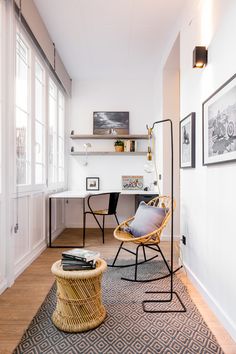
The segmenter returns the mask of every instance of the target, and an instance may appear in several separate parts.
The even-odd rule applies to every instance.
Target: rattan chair
[[[87,202],[89,210],[84,212],[84,239],[85,241],[86,223],[86,215],[88,214],[93,215],[94,218],[100,229],[102,233],[103,244],[104,242],[105,221],[105,217],[109,215],[114,215],[115,218],[118,225],[119,225],[119,222],[116,213],[117,206],[119,198],[120,193],[118,192],[112,192],[110,193],[102,193],[98,194],[90,195]],[[108,203],[104,209],[99,210],[95,210],[93,206],[92,205],[94,200],[101,196],[108,196],[107,203],[108,201]],[[102,216],[102,224],[98,221],[98,216]]]
[[[125,280],[137,282],[147,282],[165,278],[171,274],[171,270],[159,246],[161,235],[164,229],[167,225],[171,217],[171,198],[167,196],[160,196],[153,198],[150,202],[146,203],[154,207],[164,208],[167,210],[166,215],[160,227],[152,232],[147,234],[140,237],[135,237],[131,234],[124,230],[130,223],[134,218],[134,217],[128,219],[121,223],[114,231],[114,236],[117,240],[121,241],[121,243],[113,262],[110,266],[113,267],[126,267],[135,266],[134,275],[133,279],[123,277],[122,279]],[[138,266],[156,258],[160,255],[160,254],[166,266],[168,273],[162,276],[156,278],[148,279],[138,279]],[[135,263],[123,265],[115,265],[121,250],[124,250],[134,255],[135,257]],[[123,246],[128,243],[137,244],[135,252]],[[147,257],[145,248],[150,249],[155,252],[153,256]],[[143,260],[139,262],[139,249],[142,248],[143,252]],[[173,200],[173,210],[175,207],[175,203]],[[175,270],[176,272],[179,268]]]

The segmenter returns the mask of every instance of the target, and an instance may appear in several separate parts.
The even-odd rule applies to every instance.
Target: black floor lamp
[[[153,123],[152,128],[148,128],[148,133],[150,138],[152,133],[154,126],[162,123],[166,123],[169,122],[170,124],[171,149],[171,250],[170,271],[171,271],[170,278],[170,291],[148,291],[145,293],[152,294],[169,294],[169,298],[168,299],[150,300],[146,300],[142,301],[143,309],[146,312],[153,313],[182,312],[186,312],[186,308],[177,292],[174,291],[173,286],[173,245],[173,205],[174,183],[173,160],[174,162],[173,153],[173,124],[171,120],[169,119],[165,119],[163,120],[157,121]],[[164,310],[148,310],[145,305],[148,303],[150,304],[153,303],[171,303],[173,300],[173,295],[175,295],[179,302],[181,306],[181,309],[177,310],[168,309]],[[150,149],[149,147],[148,153],[150,153]]]

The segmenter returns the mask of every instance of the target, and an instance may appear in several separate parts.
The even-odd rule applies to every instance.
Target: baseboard
[[[204,298],[208,305],[214,313],[223,326],[228,332],[230,334],[234,341],[236,341],[236,327],[235,325],[211,294],[209,293],[207,289],[201,282],[197,277],[185,263],[183,264],[190,278],[193,283],[197,288]]]
[[[47,247],[46,243],[43,239],[34,250],[32,250],[15,265],[15,279],[34,261]]]
[[[2,283],[0,285],[0,296],[7,288],[7,281],[6,280],[2,281]]]

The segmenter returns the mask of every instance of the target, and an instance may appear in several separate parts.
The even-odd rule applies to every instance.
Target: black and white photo
[[[86,190],[88,191],[92,190],[90,191],[95,191],[97,190],[98,192],[99,188],[99,177],[86,177]]]
[[[94,112],[93,115],[93,134],[98,135],[128,135],[129,133],[129,112],[112,112],[100,111],[98,112]]]
[[[203,164],[206,165],[236,160],[236,75],[234,75],[206,100],[203,104]]]
[[[193,112],[187,116],[180,121],[180,168],[191,168],[195,167],[195,113]]]

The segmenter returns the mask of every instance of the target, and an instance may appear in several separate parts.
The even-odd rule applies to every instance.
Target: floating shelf
[[[74,134],[69,136],[71,137],[69,138],[74,139],[110,139],[116,140],[119,139],[128,139],[126,140],[132,139],[136,140],[141,139],[148,139],[148,135],[112,135],[78,135]]]
[[[148,153],[144,151],[128,152],[121,152],[109,151],[105,152],[101,151],[94,151],[92,152],[87,152],[88,157],[89,156],[102,155],[108,155],[131,156],[145,155]],[[76,151],[69,153],[74,156],[85,156],[86,154],[85,152]]]

